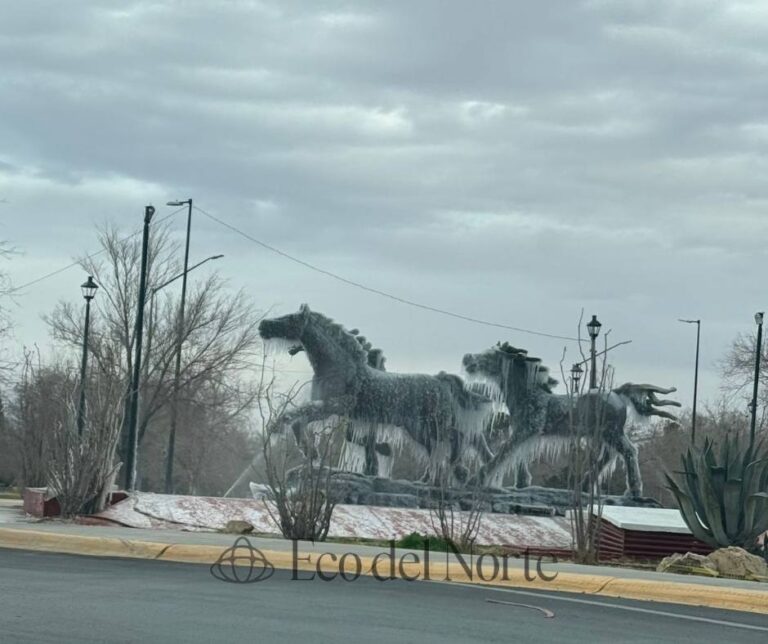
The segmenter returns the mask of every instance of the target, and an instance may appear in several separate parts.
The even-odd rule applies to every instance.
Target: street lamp
[[[95,295],[98,286],[93,279],[93,277],[89,275],[87,280],[81,286],[82,293],[86,303],[85,320],[83,338],[83,348],[81,364],[80,383],[80,392],[77,416],[77,426],[78,436],[82,436],[84,426],[85,412],[85,400],[86,378],[88,347],[88,342],[90,318],[90,305]]]
[[[148,344],[146,353],[147,357],[151,355],[151,343],[153,335],[155,297],[158,292],[183,276],[185,273],[179,273],[165,282],[151,289],[150,296],[149,329],[148,340]],[[206,258],[192,266],[188,269],[187,273],[191,272],[209,261],[217,260],[225,256],[222,254],[218,254]]]
[[[696,345],[695,366],[693,398],[692,421],[691,444],[695,445],[696,426],[697,414],[697,396],[698,382],[699,360],[700,340],[701,320],[679,319],[680,322],[690,324],[697,324]]]
[[[151,289],[149,299],[150,303],[149,316],[149,326],[147,342],[146,361],[149,365],[149,358],[151,355],[151,345],[154,333],[155,305],[155,297],[158,292],[183,276],[185,273],[179,273],[165,282]],[[209,261],[217,260],[225,256],[222,254],[217,254],[204,259],[189,268],[187,272],[191,272]]]
[[[184,261],[182,277],[182,288],[180,305],[177,320],[175,369],[171,403],[170,420],[169,450],[168,459],[166,464],[165,493],[172,493],[172,466],[168,467],[172,461],[175,448],[175,439],[178,416],[178,406],[179,388],[185,313],[185,308],[189,254],[193,200],[189,199],[166,202],[168,206],[177,207],[187,204],[188,210]]]
[[[572,385],[572,391],[574,395],[579,391],[579,386],[581,378],[583,374],[583,369],[580,363],[575,363],[572,367],[571,371]]]
[[[152,341],[154,334],[155,306],[155,297],[158,292],[172,283],[185,275],[185,273],[180,273],[165,282],[151,289],[150,293],[149,324],[146,355],[145,359],[148,366],[150,361]],[[168,489],[172,480],[173,468],[173,458],[175,447],[175,432],[169,432],[169,444],[166,453],[166,477],[165,488]],[[209,261],[217,260],[223,258],[224,254],[218,254],[206,258],[190,267],[187,272],[188,274]]]
[[[587,325],[586,324],[591,343],[591,347],[590,360],[591,364],[590,369],[590,390],[593,390],[597,388],[597,381],[596,350],[595,346],[602,324],[597,319],[596,315],[593,315],[591,320]]]
[[[752,451],[755,442],[756,422],[757,404],[759,380],[760,369],[763,321],[764,312],[757,312],[754,317],[758,328],[757,333],[754,377],[753,390],[753,395],[751,405],[750,444],[750,452]]]

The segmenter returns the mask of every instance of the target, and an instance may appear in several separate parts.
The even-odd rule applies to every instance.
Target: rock
[[[713,577],[718,577],[719,573],[715,565],[704,556],[689,552],[685,554],[676,553],[663,559],[657,567],[657,572],[665,572],[681,574],[692,574]]]
[[[458,499],[459,506],[463,511],[492,512],[492,504],[489,502],[472,498],[465,498],[467,497]]]
[[[229,534],[248,534],[254,531],[254,526],[249,522],[242,520],[229,520],[225,527],[221,529],[221,532]]]
[[[385,507],[414,508],[419,508],[419,503],[417,497],[409,494],[398,494],[372,493],[367,496],[365,500],[365,504],[369,505]]]
[[[768,563],[761,557],[754,555],[739,547],[728,547],[719,549],[707,555],[707,559],[718,572],[720,576],[739,578],[758,581],[768,581]]]
[[[461,504],[465,509],[473,505],[466,500],[473,496],[473,492],[459,486],[448,489],[440,489],[422,481],[394,480],[369,476],[363,474],[333,470],[331,478],[331,494],[338,502],[346,504],[432,509],[441,501],[445,503]],[[487,512],[523,514],[549,516],[556,515],[563,516],[573,503],[571,490],[530,486],[523,488],[488,487],[481,490],[482,509]],[[605,496],[601,498],[606,505],[623,505],[641,507],[661,507],[655,500],[646,498],[630,498],[622,496]],[[288,473],[290,483],[295,483],[299,468]],[[255,498],[260,491],[252,488]]]
[[[376,478],[372,480],[373,486],[373,491],[384,494],[402,494],[417,495],[418,487],[417,483],[404,480],[396,480],[380,478]]]

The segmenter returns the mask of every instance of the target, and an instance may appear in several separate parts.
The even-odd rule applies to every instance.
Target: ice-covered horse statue
[[[354,432],[352,426],[346,429],[345,444],[342,461],[339,466],[342,471],[361,473],[376,477],[390,478],[393,465],[393,446],[386,442],[379,441],[379,432],[377,427],[372,427],[370,432],[363,436],[358,432]],[[353,335],[366,353],[366,362],[372,368],[385,371],[385,364],[386,360],[381,349],[373,347],[366,337],[361,335],[358,329],[352,329],[348,332]],[[288,352],[291,356],[305,351],[301,344],[291,346]],[[295,432],[298,445],[303,448],[300,428],[296,428]]]
[[[485,441],[484,432],[494,409],[489,399],[468,390],[459,376],[442,373],[435,375],[391,373],[369,365],[366,350],[355,336],[327,317],[303,305],[297,313],[261,321],[259,331],[264,341],[277,340],[292,348],[299,345],[306,353],[314,373],[311,388],[311,401],[287,412],[280,422],[299,434],[307,424],[335,415],[348,419],[355,437],[364,437],[376,432],[389,443],[397,442],[404,435],[423,450],[429,477],[434,478],[442,472],[449,472],[457,483],[466,479],[466,458],[473,456],[485,461],[492,457]],[[281,428],[274,427],[267,431],[277,431]]]
[[[617,456],[624,460],[627,485],[626,496],[641,497],[642,483],[638,462],[637,449],[625,433],[634,414],[643,417],[657,416],[677,420],[673,415],[656,407],[669,405],[680,406],[679,402],[659,399],[656,394],[668,394],[677,390],[652,385],[628,383],[610,391],[590,392],[572,400],[566,395],[556,395],[552,390],[557,384],[539,358],[529,357],[526,351],[500,343],[483,353],[465,355],[462,363],[467,374],[487,384],[507,407],[509,415],[509,432],[497,449],[494,445],[495,456],[482,468],[482,478],[486,483],[499,485],[506,474],[516,468],[516,487],[524,487],[530,484],[529,462],[542,454],[562,452],[570,443],[572,419],[584,419],[595,413],[595,404],[600,405],[596,417],[600,420],[601,470],[611,467]]]

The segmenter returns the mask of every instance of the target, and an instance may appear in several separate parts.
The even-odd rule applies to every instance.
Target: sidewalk
[[[57,520],[39,520],[25,516],[18,501],[0,500],[0,547],[24,547],[23,545],[7,546],[1,533],[23,531],[29,534],[31,544],[36,535],[60,536],[69,542],[80,537],[87,539],[99,538],[137,544],[155,544],[198,547],[210,558],[211,548],[220,553],[233,545],[238,535],[211,532],[130,528],[118,526],[99,526],[83,525]],[[732,579],[691,576],[612,566],[587,566],[569,563],[553,563],[544,558],[541,568],[548,577],[556,573],[561,577],[566,576],[570,579],[609,580],[633,581],[654,585],[681,585],[714,589],[747,591],[760,596],[768,614],[768,584]],[[356,553],[360,558],[370,559],[389,550],[384,547],[329,542],[315,543],[301,541],[296,547],[300,557],[311,555],[317,557],[323,553],[333,553],[339,557],[346,553]],[[284,539],[248,536],[250,543],[260,550],[284,555],[280,559],[287,561],[292,560],[294,544]],[[431,552],[432,560],[459,566],[455,556]],[[523,571],[525,563],[522,559],[509,558],[509,570]],[[407,552],[421,557],[422,552],[396,549],[398,559]],[[535,571],[537,558],[532,556],[530,566]],[[29,547],[31,549],[52,549],[49,541],[44,548]],[[590,592],[586,584],[583,592]],[[85,547],[83,554],[90,554]],[[545,585],[538,588],[550,588]]]

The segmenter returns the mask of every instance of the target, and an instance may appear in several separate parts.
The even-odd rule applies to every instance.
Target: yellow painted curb
[[[653,580],[616,578],[610,576],[559,572],[550,582],[535,576],[530,581],[521,569],[511,568],[500,578],[486,565],[479,570],[473,565],[470,576],[460,563],[435,560],[443,553],[431,553],[433,558],[428,570],[422,562],[404,561],[395,566],[394,577],[449,582],[533,590],[546,590],[717,608],[768,614],[768,591]],[[0,528],[0,547],[84,555],[135,558],[210,565],[216,563],[230,546],[171,544]],[[333,574],[342,571],[356,575],[359,560],[361,575],[374,576],[374,556],[348,556],[341,565],[338,555],[298,552],[295,563],[293,551],[259,550],[275,569],[295,570],[308,573],[304,578],[319,572]],[[392,573],[389,564],[378,561],[376,573],[387,578]],[[240,560],[237,565],[250,565],[249,561]],[[484,581],[479,572],[489,580]]]
[[[166,548],[168,544],[112,538],[72,535],[26,530],[22,530],[2,528],[0,532],[0,547],[29,550],[98,556],[109,556],[148,559],[154,559]]]

